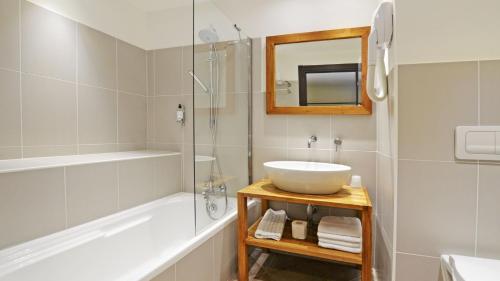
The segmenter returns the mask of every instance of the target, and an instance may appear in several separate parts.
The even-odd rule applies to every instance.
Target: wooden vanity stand
[[[286,252],[357,265],[361,266],[361,281],[371,281],[372,255],[372,205],[366,188],[352,188],[346,185],[340,192],[330,195],[313,195],[293,193],[278,189],[268,180],[261,180],[239,191],[237,196],[238,204],[238,257],[239,281],[248,281],[248,246],[252,246]],[[318,206],[323,206],[356,210],[362,222],[362,252],[357,254],[318,247],[316,230],[309,232],[307,240],[297,240],[292,238],[290,222],[286,224],[281,241],[254,238],[254,234],[262,217],[255,222],[249,229],[247,225],[248,216],[247,203],[247,198],[259,198],[261,202],[261,216],[269,207],[268,201],[280,201],[301,204],[310,204]]]

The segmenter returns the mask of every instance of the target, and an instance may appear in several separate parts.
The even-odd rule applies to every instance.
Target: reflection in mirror
[[[341,39],[276,45],[276,106],[314,106],[337,105],[358,105],[361,101],[360,89],[361,63],[361,38],[351,38],[347,39]]]

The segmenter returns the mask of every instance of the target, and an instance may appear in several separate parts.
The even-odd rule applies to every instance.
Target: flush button
[[[496,140],[496,134],[500,136],[500,132],[496,132],[490,131],[491,132],[479,131],[469,131],[466,135],[466,152],[474,154],[497,154],[499,151],[498,143]]]

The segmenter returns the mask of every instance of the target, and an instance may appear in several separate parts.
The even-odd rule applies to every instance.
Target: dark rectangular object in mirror
[[[361,66],[358,64],[337,64],[315,65],[302,65],[298,66],[299,80],[299,106],[305,106],[340,105],[357,105],[361,103],[360,98],[360,92],[359,85]]]

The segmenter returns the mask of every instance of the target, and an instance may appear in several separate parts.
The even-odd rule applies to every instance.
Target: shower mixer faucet
[[[317,136],[315,135],[313,135],[309,137],[308,142],[308,148],[311,148],[311,144],[314,142],[317,142],[318,140]]]

